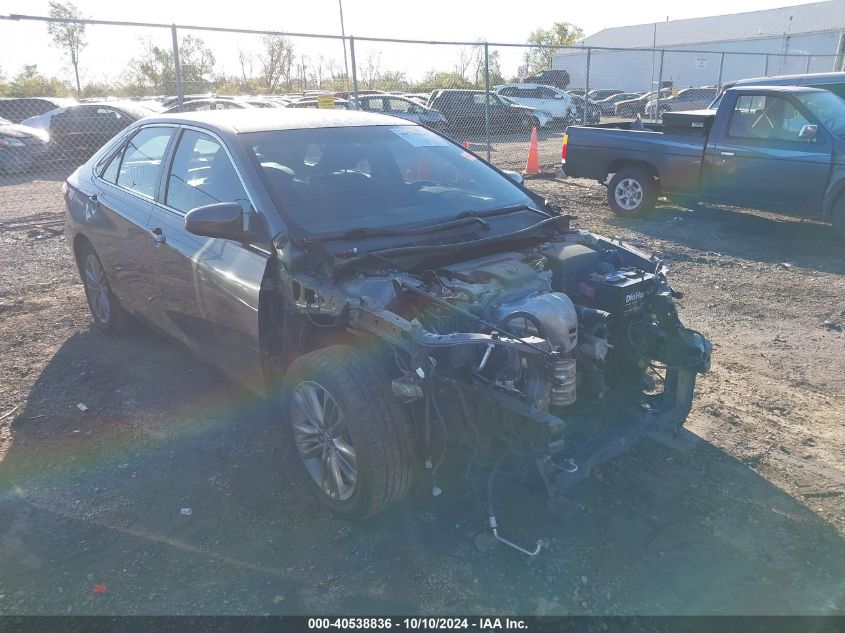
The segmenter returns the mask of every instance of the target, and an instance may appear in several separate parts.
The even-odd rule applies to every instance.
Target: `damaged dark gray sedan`
[[[680,324],[662,262],[627,245],[573,227],[572,220],[505,173],[434,131],[387,116],[354,112],[273,109],[205,112],[144,119],[119,134],[66,182],[67,230],[96,325],[114,334],[141,320],[172,336],[246,386],[280,404],[307,481],[322,503],[344,517],[359,518],[377,514],[406,495],[415,480],[436,497],[444,484],[443,463],[452,460],[488,472],[491,485],[504,463],[536,479],[552,493],[561,491],[645,432],[678,429],[690,411],[696,374],[708,370],[711,346],[706,337]],[[490,524],[497,534],[491,495]]]

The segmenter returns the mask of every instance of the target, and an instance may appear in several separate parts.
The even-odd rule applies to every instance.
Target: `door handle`
[[[160,246],[166,243],[166,237],[163,233],[162,229],[159,226],[151,230],[152,239],[156,246]]]
[[[722,156],[731,157],[735,156],[735,152],[721,151],[720,154]]]

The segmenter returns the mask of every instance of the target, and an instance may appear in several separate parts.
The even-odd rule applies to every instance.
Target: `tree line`
[[[228,74],[218,71],[215,53],[202,38],[192,35],[179,37],[179,54],[182,84],[185,93],[254,94],[293,93],[311,89],[338,91],[352,90],[352,83],[345,66],[332,58],[299,54],[290,39],[279,35],[263,35],[256,49],[238,48],[238,72]],[[176,94],[175,62],[171,45],[161,46],[148,39],[141,41],[139,54],[131,59],[123,73],[115,79],[83,81],[84,52],[88,44],[85,24],[74,22],[49,22],[47,28],[52,45],[62,51],[69,73],[65,77],[48,76],[39,71],[36,64],[25,65],[9,77],[0,69],[0,96],[103,97],[109,96],[132,97]],[[458,48],[452,67],[447,70],[430,70],[421,79],[411,80],[405,72],[383,68],[381,52],[371,52],[358,61],[356,69],[359,89],[392,90],[428,92],[436,88],[483,88],[485,83],[484,45],[480,40],[477,45]],[[569,45],[584,37],[579,27],[561,21],[548,29],[538,28],[529,36],[529,45]],[[530,46],[524,56],[525,65],[533,72],[550,68],[554,50]],[[50,0],[49,17],[63,19],[83,19],[75,4]],[[487,62],[490,86],[517,79],[503,76],[498,51],[490,49]]]

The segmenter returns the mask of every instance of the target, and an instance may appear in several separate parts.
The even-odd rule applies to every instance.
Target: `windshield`
[[[472,154],[425,128],[417,126],[368,126],[287,130],[244,134],[241,138],[258,159],[267,185],[285,219],[294,226],[314,235],[363,227],[382,228],[406,225],[422,225],[451,218],[462,212],[487,210],[516,205],[536,206],[532,199],[507,178],[502,176]]]
[[[799,101],[835,135],[840,136],[845,136],[845,100],[828,91],[821,91],[819,92],[801,93],[795,94]]]

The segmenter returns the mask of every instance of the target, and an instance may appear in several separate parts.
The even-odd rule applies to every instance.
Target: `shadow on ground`
[[[651,237],[683,244],[688,248],[708,252],[714,252],[750,261],[779,264],[786,263],[801,268],[836,274],[845,274],[845,261],[842,241],[836,237],[831,226],[817,221],[722,207],[700,206],[689,209],[668,205],[659,207],[641,218],[614,218],[607,220],[610,225],[637,231]],[[675,261],[682,261],[688,256],[667,246],[663,253]]]
[[[27,407],[13,420],[11,445],[0,464],[0,609],[4,613],[492,613],[545,614],[828,613],[845,611],[845,539],[806,508],[737,461],[687,432],[669,446],[648,440],[595,473],[567,497],[549,500],[516,484],[502,485],[498,523],[509,537],[527,543],[544,536],[551,546],[534,560],[480,538],[486,519],[460,480],[442,482],[446,494],[425,504],[408,501],[379,518],[357,526],[333,519],[305,491],[276,413],[168,343],[147,334],[116,340],[86,330],[71,337],[55,354],[31,390]],[[92,592],[102,582],[106,593]]]

